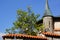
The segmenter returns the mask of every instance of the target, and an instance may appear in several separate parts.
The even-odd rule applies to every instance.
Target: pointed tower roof
[[[52,16],[48,3],[48,0],[46,0],[45,9],[44,16]]]

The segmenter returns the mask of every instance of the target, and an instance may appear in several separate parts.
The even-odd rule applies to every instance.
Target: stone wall
[[[45,29],[48,28],[49,28],[49,31],[52,32],[53,30],[53,21],[52,17],[47,16],[49,17],[44,17],[43,20],[43,22]]]

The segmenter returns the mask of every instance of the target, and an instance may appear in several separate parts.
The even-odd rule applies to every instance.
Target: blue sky
[[[13,22],[17,19],[16,18],[17,13],[16,15],[17,12],[15,12],[19,9],[23,9],[21,10],[27,11],[27,6],[31,6],[31,8],[35,13],[36,15],[37,13],[40,14],[41,18],[43,16],[45,8],[45,0],[0,0],[0,33],[5,33],[5,29],[8,28],[12,27],[13,26]],[[49,6],[51,11],[54,16],[60,16],[60,0],[49,0]]]

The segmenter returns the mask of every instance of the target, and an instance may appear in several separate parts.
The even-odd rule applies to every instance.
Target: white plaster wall
[[[55,32],[53,33],[60,34],[60,31],[53,31]]]
[[[60,40],[60,38],[53,38],[53,40]]]
[[[14,40],[14,39],[6,38],[4,39],[7,40]],[[17,40],[24,40],[22,39],[16,39]]]
[[[50,37],[46,37],[49,39],[47,40],[52,40],[52,38]]]
[[[14,39],[5,38],[5,40],[12,40]]]
[[[60,22],[54,22],[54,29],[58,29],[56,28],[60,29]]]
[[[24,40],[22,39],[16,39],[19,40]]]
[[[56,38],[52,37],[54,38],[50,37],[46,37],[49,39],[47,40],[60,40],[60,38]]]

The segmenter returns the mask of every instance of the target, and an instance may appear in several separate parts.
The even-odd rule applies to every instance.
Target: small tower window
[[[49,22],[49,29],[50,27],[50,20]]]

